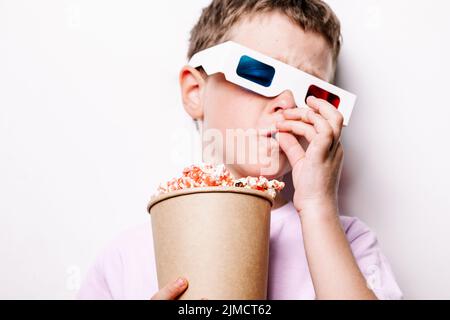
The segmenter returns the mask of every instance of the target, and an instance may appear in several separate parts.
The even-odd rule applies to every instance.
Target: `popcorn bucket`
[[[220,187],[201,187],[178,190],[159,195],[149,202],[147,209],[151,216],[155,257],[159,289],[180,276],[188,278],[189,287],[179,298],[183,300],[199,299],[203,298],[216,299],[262,300],[267,298],[267,287],[269,252],[270,217],[273,198],[265,192],[241,187]]]

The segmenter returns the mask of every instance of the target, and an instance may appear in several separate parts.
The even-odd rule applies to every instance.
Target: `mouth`
[[[275,135],[278,131],[278,130],[273,128],[270,128],[266,129],[260,129],[260,136],[268,138],[272,138],[275,139]]]

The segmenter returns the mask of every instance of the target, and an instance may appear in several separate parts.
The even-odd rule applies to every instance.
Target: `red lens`
[[[339,106],[340,102],[340,98],[337,96],[329,92],[314,85],[311,85],[308,90],[307,94],[306,95],[305,102],[308,97],[311,96],[328,101],[331,104],[337,109]]]

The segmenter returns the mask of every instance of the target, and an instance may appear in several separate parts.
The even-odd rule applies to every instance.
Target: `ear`
[[[189,115],[194,119],[203,120],[203,111],[202,94],[206,84],[206,81],[202,75],[200,71],[187,65],[181,69],[179,76],[179,82],[181,91],[181,95],[184,108]]]

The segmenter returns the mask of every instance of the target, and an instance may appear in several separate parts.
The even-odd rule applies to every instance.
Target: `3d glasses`
[[[209,76],[216,73],[223,73],[227,81],[228,81],[266,97],[274,97],[286,90],[290,90],[294,97],[297,107],[307,107],[305,99],[311,95],[327,101],[335,107],[343,115],[344,121],[344,127],[348,125],[350,118],[356,99],[355,95],[294,67],[255,51],[232,41],[228,41],[199,52],[192,56],[188,64],[192,67],[196,68],[201,66]]]

